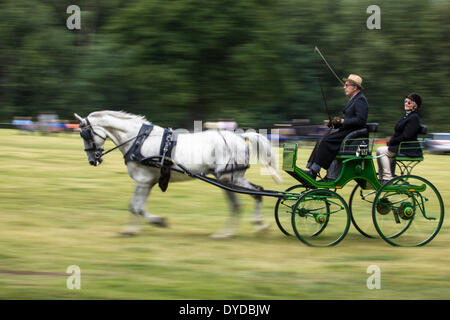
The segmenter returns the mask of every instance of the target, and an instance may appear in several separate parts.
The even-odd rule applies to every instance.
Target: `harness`
[[[170,128],[168,129],[164,129],[163,137],[162,137],[160,149],[160,155],[162,155],[161,164],[162,165],[163,165],[167,162],[169,162],[164,158],[171,158],[172,154],[172,151],[176,144],[177,140],[176,140],[172,129]]]
[[[173,148],[176,144],[176,140],[174,140],[174,134],[172,129],[164,129],[164,132],[162,136],[159,155],[161,156],[161,161],[154,160],[154,157],[144,157],[141,152],[141,149],[144,142],[152,132],[154,126],[151,124],[143,124],[133,144],[124,156],[125,165],[130,161],[135,161],[148,166],[157,167],[161,167],[161,175],[159,179],[159,186],[164,193],[167,189],[170,178],[170,174],[173,163],[165,158],[171,158]]]
[[[172,129],[164,129],[163,137],[162,137],[160,149],[161,161],[160,163],[161,167],[161,174],[158,182],[161,189],[164,193],[166,191],[170,179],[171,169],[173,162],[166,160],[166,157],[170,159],[172,154],[172,151],[176,143],[176,138],[174,141],[174,135]]]
[[[101,163],[103,161],[102,158],[103,156],[124,145],[134,140],[140,140],[144,141],[153,128],[153,125],[145,125],[151,127],[146,137],[142,138],[140,137],[148,132],[143,132],[140,131],[138,135],[112,148],[105,152],[103,148],[99,148],[96,144],[94,140],[94,135],[99,137],[105,141],[108,137],[103,137],[97,133],[95,131],[90,123],[88,118],[86,116],[85,120],[87,125],[81,128],[80,129],[80,135],[83,139],[89,143],[93,143],[91,148],[85,148],[84,151],[93,151],[96,160]],[[141,129],[142,131],[142,126]]]
[[[136,138],[133,144],[124,156],[124,160],[126,165],[129,161],[132,161],[141,162],[144,158],[141,153],[141,148],[144,142],[150,134],[152,131],[154,126],[151,124],[143,124],[141,127],[137,137]]]

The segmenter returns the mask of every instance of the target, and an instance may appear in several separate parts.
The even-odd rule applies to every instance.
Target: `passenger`
[[[379,171],[379,178],[382,183],[385,183],[393,178],[393,174],[395,167],[394,157],[399,153],[399,146],[401,142],[409,141],[413,141],[418,143],[409,143],[401,145],[408,149],[402,149],[401,153],[409,157],[422,157],[423,155],[419,144],[417,138],[420,128],[420,118],[418,112],[422,102],[421,96],[416,93],[411,93],[404,99],[404,107],[406,114],[396,124],[394,128],[394,135],[386,142],[387,146],[379,147],[376,152]]]
[[[369,105],[367,99],[361,91],[363,89],[362,84],[362,77],[351,73],[348,78],[344,78],[345,83],[344,88],[345,93],[349,100],[343,111],[343,118],[335,117],[329,121],[328,126],[337,129],[324,136],[316,145],[308,161],[307,168],[311,169],[305,172],[315,180],[321,168],[328,169],[338,153],[340,145],[346,136],[351,132],[365,127],[367,121]]]

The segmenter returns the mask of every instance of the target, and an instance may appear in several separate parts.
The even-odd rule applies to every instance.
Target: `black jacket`
[[[343,115],[344,121],[343,125],[339,129],[339,131],[352,131],[363,128],[366,126],[368,115],[368,102],[364,94],[360,91],[349,101],[343,111]]]
[[[369,106],[366,98],[362,92],[359,92],[349,101],[343,111],[344,124],[336,131],[325,135],[315,147],[307,163],[317,163],[321,168],[328,169],[331,163],[335,158],[339,151],[340,146],[345,137],[351,132],[366,127]]]
[[[394,134],[387,143],[389,151],[397,153],[403,154],[410,157],[422,157],[423,153],[417,140],[417,136],[419,132],[420,128],[420,118],[417,112],[412,112],[406,115],[395,124],[394,130],[395,130]],[[414,141],[417,143],[403,143],[401,150],[398,150],[400,143],[407,141]]]

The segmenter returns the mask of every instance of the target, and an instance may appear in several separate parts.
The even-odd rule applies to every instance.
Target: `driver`
[[[366,125],[369,105],[367,99],[361,91],[363,89],[362,84],[362,78],[355,74],[350,74],[348,77],[343,79],[345,82],[344,89],[345,93],[349,100],[343,111],[343,117],[335,117],[329,121],[328,126],[337,129],[324,136],[316,145],[308,161],[307,168],[311,169],[305,172],[315,180],[322,167],[327,170],[338,153],[342,141],[352,131],[364,128]]]

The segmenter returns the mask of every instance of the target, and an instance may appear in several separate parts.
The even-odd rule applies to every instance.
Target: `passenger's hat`
[[[411,93],[405,97],[413,101],[417,104],[417,107],[420,107],[422,103],[422,99],[420,95],[416,93]]]
[[[349,81],[353,83],[359,87],[361,89],[363,89],[362,83],[363,79],[359,76],[355,74],[350,74],[347,78],[343,78],[344,81]]]

